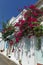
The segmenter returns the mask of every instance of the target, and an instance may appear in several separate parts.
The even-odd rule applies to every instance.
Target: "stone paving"
[[[18,65],[12,61],[11,61],[4,56],[0,54],[0,65]]]

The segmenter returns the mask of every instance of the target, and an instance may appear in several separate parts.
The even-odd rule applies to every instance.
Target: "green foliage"
[[[43,34],[43,26],[41,25],[33,28],[34,32],[35,35],[38,36],[42,36]]]
[[[12,24],[8,25],[10,24],[5,24],[3,21],[3,25],[1,26],[3,26],[3,30],[7,31],[2,34],[4,40],[10,35],[12,35],[15,31],[14,25],[13,27]]]

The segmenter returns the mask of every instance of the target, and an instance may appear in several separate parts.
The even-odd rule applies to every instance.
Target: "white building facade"
[[[24,19],[23,14],[27,11],[25,9],[16,17],[12,17],[9,21],[9,25],[12,24],[14,26],[15,23],[19,21],[19,19]],[[5,47],[6,49],[5,44],[2,38],[2,33],[0,33],[0,50],[3,50]],[[27,65],[38,65],[37,64],[37,58],[36,58],[32,56],[32,58],[28,58],[31,60],[29,62],[31,63]],[[39,9],[43,7],[43,0],[39,0],[37,4],[36,2],[36,7],[40,8]],[[23,58],[24,61],[23,62],[24,65],[26,64],[26,65],[28,64],[24,63],[28,60],[25,58],[26,59]],[[43,62],[38,61],[39,64],[39,62],[42,63],[43,63]],[[34,53],[34,50],[30,50],[33,51]],[[42,21],[41,25],[43,23]],[[18,31],[18,28],[17,29]],[[42,64],[42,65],[43,65],[43,64]]]
[[[3,39],[2,38],[2,33],[0,31],[0,51],[4,51],[5,43]]]

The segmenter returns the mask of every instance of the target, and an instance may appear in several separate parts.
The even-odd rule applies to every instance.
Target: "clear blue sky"
[[[18,9],[23,8],[25,7],[23,6],[31,6],[29,5],[34,4],[39,0],[0,0],[0,30],[2,28],[1,21],[2,23],[2,19],[3,17],[5,22],[6,21],[13,16],[17,17],[16,16],[21,12],[18,12]]]

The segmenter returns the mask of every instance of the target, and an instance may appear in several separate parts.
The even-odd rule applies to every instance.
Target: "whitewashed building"
[[[0,31],[0,51],[3,51],[4,49],[5,44],[3,39],[2,38],[2,33]]]
[[[13,26],[15,23],[18,22],[19,19],[24,19],[23,15],[26,11],[25,9],[17,17],[13,17],[9,20],[8,24],[10,25],[11,23]],[[0,33],[0,50],[3,50],[5,46],[4,44],[4,41],[2,40],[2,33]],[[37,58],[32,57],[32,59],[30,58],[30,61],[29,60],[30,64],[28,64],[28,65],[37,65]],[[43,7],[43,0],[38,0],[38,2],[35,4],[37,8],[38,7],[39,9]],[[23,61],[24,64],[25,65],[25,61],[28,61],[24,59],[23,60],[25,60],[25,61]],[[42,19],[42,22],[43,22],[43,19]],[[38,61],[39,62],[41,63],[40,61]],[[18,28],[17,29],[18,30]],[[32,62],[34,62],[32,63]],[[42,18],[42,17],[41,18]],[[42,23],[41,23],[42,24]],[[43,63],[43,62],[42,62]],[[27,64],[26,64],[27,65]],[[43,65],[43,64],[42,65]]]
[[[16,22],[18,22],[19,19],[24,19],[23,15],[26,11],[25,9],[16,18],[13,17],[11,18],[12,19],[9,23],[11,23],[13,26]],[[42,58],[40,58],[38,59],[39,56],[38,57],[34,57],[34,62],[33,62],[34,64],[33,65],[37,65],[38,62],[40,65],[43,65],[43,61]],[[38,2],[35,4],[37,8],[41,9],[41,8],[43,8],[43,0],[38,0]],[[40,19],[41,18],[42,22],[41,22],[41,25],[43,25],[43,16],[39,18]],[[39,53],[40,54],[40,52]],[[32,61],[32,59],[31,60]],[[14,20],[13,19],[14,19]],[[13,20],[13,21],[12,21]],[[31,62],[32,63],[32,62]],[[28,65],[29,65],[29,64]]]
[[[35,57],[35,65],[43,65],[43,59],[41,55],[41,52],[40,51],[36,53],[35,51],[36,54]],[[37,8],[42,9],[43,9],[43,0],[37,0],[39,1],[35,4]],[[43,16],[38,18],[41,20],[41,24],[43,27]]]

